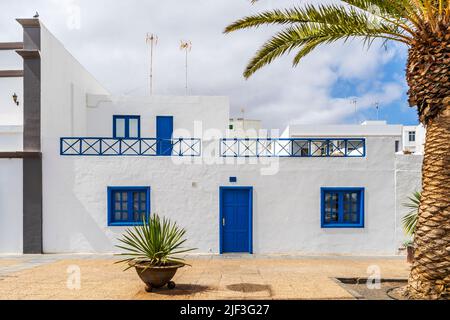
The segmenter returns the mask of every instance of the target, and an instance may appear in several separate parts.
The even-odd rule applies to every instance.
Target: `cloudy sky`
[[[156,33],[159,38],[154,60],[154,94],[184,95],[184,54],[179,50],[180,39],[191,40],[194,45],[189,57],[190,81],[189,93],[193,95],[225,95],[231,98],[231,117],[241,116],[241,109],[245,109],[245,117],[263,120],[264,128],[282,128],[290,123],[353,123],[377,118],[375,104],[380,104],[379,118],[393,123],[416,124],[416,112],[407,106],[406,95],[407,88],[404,78],[406,49],[399,45],[391,44],[386,48],[376,43],[368,50],[357,41],[336,44],[320,48],[307,57],[296,69],[291,67],[292,56],[285,57],[265,68],[248,80],[243,79],[242,73],[247,62],[256,50],[277,28],[272,27],[223,35],[222,31],[227,24],[245,15],[277,7],[288,7],[300,2],[283,0],[263,0],[252,6],[248,0],[97,0],[2,0],[0,4],[0,41],[21,41],[21,29],[14,19],[18,17],[32,17],[37,9],[43,23],[90,72],[114,94],[123,95],[148,95],[149,49],[145,42],[146,32]],[[0,124],[21,122],[21,109],[12,103],[11,95],[15,92],[21,94],[21,79],[0,79]],[[21,60],[15,53],[0,52],[0,69],[21,68]],[[357,114],[352,102],[357,99]]]

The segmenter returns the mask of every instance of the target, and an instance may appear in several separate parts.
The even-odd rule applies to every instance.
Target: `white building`
[[[262,125],[260,120],[254,120],[242,118],[231,118],[229,121],[229,137],[234,138],[246,138],[258,136],[261,136]]]
[[[403,126],[403,151],[406,153],[410,153],[420,155],[424,155],[424,150],[426,130],[422,124],[418,126]]]
[[[111,95],[92,77],[36,19],[18,20],[24,28],[24,45],[18,52],[24,59],[24,127],[0,131],[0,253],[116,253],[117,239],[127,227],[139,224],[143,215],[160,214],[175,220],[188,231],[189,246],[198,247],[198,253],[274,253],[388,255],[396,254],[404,239],[400,219],[408,211],[400,205],[414,191],[420,188],[421,157],[395,154],[396,141],[401,141],[402,127],[383,124],[354,126],[290,126],[281,138],[225,138],[229,127],[229,99],[224,97],[116,97]],[[23,142],[9,136],[11,130],[23,137]]]

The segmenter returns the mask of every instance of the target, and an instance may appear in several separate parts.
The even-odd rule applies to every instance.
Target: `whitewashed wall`
[[[0,125],[0,152],[5,151],[5,152],[9,151],[19,151],[23,150],[23,126],[7,125]]]
[[[404,232],[402,225],[402,218],[410,212],[410,209],[405,207],[404,204],[409,202],[408,198],[413,196],[414,192],[422,190],[422,173],[421,173],[423,161],[423,156],[415,155],[396,155],[396,195],[395,193],[396,201],[396,218],[398,227],[396,232],[397,236],[396,241],[399,247],[401,247],[405,241],[409,239]]]
[[[86,102],[88,93],[97,94],[108,94],[107,90],[102,87],[45,27],[41,25],[41,107],[43,170],[43,216],[44,248],[49,239],[48,234],[59,227],[56,223],[60,216],[64,216],[71,221],[71,217],[66,212],[77,215],[75,207],[66,206],[62,212],[53,212],[53,202],[58,201],[59,193],[73,193],[73,188],[55,192],[53,182],[55,173],[59,171],[52,160],[59,158],[59,137],[67,135],[71,136],[86,133],[87,127],[87,115]],[[71,234],[64,236],[70,238]]]
[[[267,253],[389,255],[396,254],[402,239],[400,223],[404,210],[401,206],[405,198],[420,185],[420,161],[415,158],[404,158],[394,155],[397,127],[383,136],[374,126],[367,130],[367,158],[320,158],[260,159],[261,163],[252,163],[253,159],[226,159],[208,156],[217,154],[218,140],[227,130],[229,115],[229,100],[224,97],[164,97],[132,98],[112,97],[64,48],[46,29],[42,26],[42,119],[44,252],[49,253],[108,253],[117,251],[114,246],[125,228],[107,226],[107,186],[151,186],[151,211],[172,218],[188,229],[189,246],[198,247],[198,253],[219,253],[219,187],[229,185],[229,176],[238,177],[238,186],[250,186],[254,187],[253,233],[254,253]],[[160,157],[61,157],[59,147],[59,137],[112,136],[112,118],[114,114],[141,114],[141,136],[151,138],[156,137],[156,115],[174,115],[175,136],[202,138],[204,143],[203,158],[195,158],[195,163],[179,163],[188,159]],[[0,160],[0,253],[18,253],[22,251],[22,160]],[[320,224],[320,187],[365,187],[365,217],[366,225],[364,229],[321,229]],[[356,131],[339,132],[339,136],[354,135]],[[12,144],[3,143],[3,148],[11,148],[17,141]],[[315,126],[312,133],[319,133]]]
[[[23,216],[22,193],[23,189],[22,176],[22,160],[16,159],[0,159],[0,253],[5,254],[20,254],[23,250]]]
[[[219,187],[229,185],[228,180],[231,175],[238,178],[238,186],[254,186],[254,253],[354,254],[359,255],[394,255],[398,250],[395,205],[395,156],[390,147],[396,138],[369,137],[367,143],[368,158],[355,159],[345,158],[308,158],[274,159],[275,163],[255,164],[188,164],[176,165],[170,158],[116,157],[59,157],[51,160],[54,172],[47,180],[47,191],[54,199],[46,205],[46,227],[44,231],[44,249],[50,253],[73,252],[114,252],[115,239],[123,233],[124,228],[107,226],[107,186],[150,186],[152,212],[171,217],[187,228],[191,246],[198,247],[200,253],[217,253],[219,249]],[[366,227],[362,229],[320,229],[320,187],[366,187]],[[273,175],[262,175],[261,172],[270,172],[269,168],[277,168],[278,162],[279,172]]]
[[[61,134],[78,135],[86,132],[87,120],[87,113],[86,102],[88,93],[95,94],[108,94],[108,92],[64,47],[42,24],[41,27],[41,105],[42,139],[44,152],[53,151],[53,149],[47,150],[46,145],[48,139],[52,139],[57,134]]]
[[[396,186],[396,168],[394,151],[395,135],[367,135],[367,158],[307,158],[273,159],[271,163],[255,164],[223,164],[224,159],[206,156],[218,152],[208,148],[210,142],[217,148],[219,141],[213,139],[227,130],[229,115],[229,103],[226,97],[181,97],[115,98],[110,96],[44,28],[42,34],[42,138],[44,182],[44,252],[49,253],[106,253],[115,252],[116,239],[124,232],[124,228],[107,226],[107,186],[151,186],[151,211],[172,218],[188,229],[189,245],[199,248],[198,253],[217,253],[219,249],[219,187],[229,185],[229,176],[238,177],[238,186],[254,186],[254,253],[356,254],[361,255],[389,255],[398,253],[398,218],[395,195],[401,193]],[[177,163],[183,159],[162,157],[62,157],[59,153],[59,137],[112,136],[112,118],[114,114],[141,114],[141,135],[150,138],[155,136],[156,115],[174,115],[175,136],[203,138],[205,158],[196,158],[197,164]],[[362,229],[321,229],[320,224],[320,187],[365,187],[365,213],[366,227]],[[201,121],[200,130],[195,124],[197,120]],[[188,133],[180,133],[178,129],[186,129]]]
[[[22,253],[23,243],[23,227],[22,194],[23,190],[22,173],[22,160],[16,159],[0,159],[0,253],[5,254],[15,254]],[[0,152],[11,152],[23,150],[23,135],[22,126],[0,126]]]

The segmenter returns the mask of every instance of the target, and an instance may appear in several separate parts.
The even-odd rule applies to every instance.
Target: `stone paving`
[[[175,290],[159,289],[152,293],[145,293],[144,286],[133,269],[123,272],[124,265],[113,264],[118,258],[113,256],[49,255],[40,256],[0,257],[0,299],[34,299],[43,300],[64,299],[102,300],[119,299],[123,300],[138,299],[158,300],[165,299],[193,299],[197,300],[210,299],[355,299],[335,278],[368,278],[373,270],[379,269],[384,279],[407,279],[409,272],[409,266],[403,257],[382,258],[348,257],[306,257],[284,256],[217,256],[189,257],[188,262],[193,266],[180,269],[174,280],[178,284]]]

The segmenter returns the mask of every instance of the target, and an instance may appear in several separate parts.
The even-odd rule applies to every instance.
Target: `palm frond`
[[[330,43],[342,39],[347,40],[351,38],[362,38],[365,44],[369,45],[377,38],[398,41],[409,44],[411,37],[405,34],[405,28],[386,20],[378,19],[371,14],[355,8],[341,5],[307,5],[301,8],[296,7],[291,9],[275,10],[244,18],[233,23],[225,29],[226,33],[242,29],[257,27],[264,24],[289,24],[286,28],[267,41],[258,51],[245,70],[244,75],[247,78],[262,67],[270,63],[276,58],[290,52],[294,49],[299,48],[293,64],[297,65],[301,58],[323,43]]]
[[[411,210],[407,215],[403,217],[402,221],[404,230],[407,235],[410,236],[414,236],[416,230],[418,219],[420,204],[422,196],[421,192],[415,192],[412,196],[408,198],[408,202],[404,203],[403,206],[407,208],[412,209]]]
[[[275,9],[271,11],[264,12],[250,16],[245,17],[236,21],[229,25],[225,28],[224,33],[228,33],[239,30],[244,29],[251,28],[255,28],[262,25],[277,24],[285,25],[283,24],[293,24],[295,23],[310,22],[304,18],[298,8],[294,8],[281,10],[282,9]]]
[[[450,0],[408,0],[417,13],[417,15],[421,21],[423,25],[429,25],[434,32],[439,29],[441,23],[449,24],[450,18]]]
[[[262,25],[278,24],[279,25],[315,23],[314,24],[340,25],[344,23],[347,25],[353,23],[357,26],[364,24],[370,28],[373,23],[372,22],[376,16],[377,10],[368,10],[371,8],[367,3],[364,5],[365,1],[371,2],[367,0],[356,0],[352,1],[348,0],[349,4],[353,3],[351,7],[331,4],[327,5],[306,5],[302,7],[295,7],[287,9],[276,9],[245,17],[234,22],[225,28],[224,33],[228,33],[239,30],[258,27]],[[390,17],[388,13],[381,15],[377,15],[381,18],[385,18],[387,22],[391,23],[397,20],[395,16]],[[358,10],[367,7],[367,10]],[[398,35],[403,35],[400,31]],[[352,8],[356,7],[360,9]],[[389,17],[392,19],[387,19]]]
[[[415,32],[413,29],[413,25],[418,26],[420,22],[418,17],[415,13],[415,10],[410,5],[410,0],[341,0],[344,2],[352,6],[369,13],[389,23],[391,23],[404,30],[410,34],[415,36]]]
[[[290,27],[278,33],[260,48],[248,65],[244,73],[244,77],[248,78],[259,69],[266,65],[271,63],[275,59],[299,47],[300,49],[293,61],[293,66],[297,65],[304,56],[320,45],[347,39],[361,37],[366,45],[370,46],[373,40],[378,38],[383,39],[400,41],[404,41],[395,35],[395,29],[390,29],[387,27],[381,26],[385,31],[384,35],[376,29],[367,28],[364,26],[358,27],[342,25],[334,25],[306,24],[297,26]]]
[[[232,23],[225,28],[224,33],[228,33],[243,29],[256,28],[265,25],[279,25],[285,28],[277,33],[260,48],[247,66],[243,76],[247,78],[262,67],[270,63],[275,59],[294,50],[298,49],[293,62],[294,67],[300,60],[320,45],[330,43],[341,39],[360,38],[366,46],[370,46],[376,38],[383,38],[383,46],[388,41],[397,41],[410,46],[421,39],[430,39],[430,32],[445,34],[450,23],[450,0],[341,0],[342,4],[307,5],[285,9],[276,9],[244,17]],[[257,0],[251,0],[252,4]]]
[[[399,18],[408,19],[409,17],[407,9],[410,7],[410,0],[340,0],[346,3],[359,8],[365,11],[372,12],[379,11],[380,14],[384,16],[389,16],[393,18]]]

